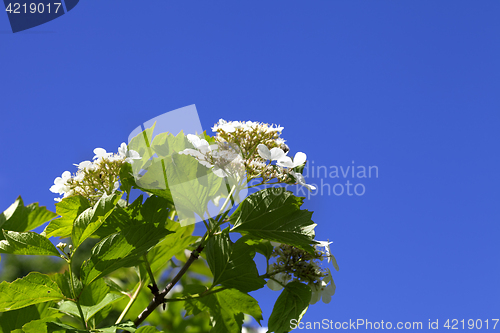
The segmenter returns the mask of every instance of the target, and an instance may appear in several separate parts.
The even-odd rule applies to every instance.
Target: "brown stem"
[[[168,285],[158,295],[154,297],[152,301],[149,304],[136,319],[134,323],[136,327],[142,323],[157,307],[165,302],[165,297],[186,272],[192,263],[199,257],[199,253],[203,250],[203,246],[199,245],[191,254],[189,258],[181,269]]]

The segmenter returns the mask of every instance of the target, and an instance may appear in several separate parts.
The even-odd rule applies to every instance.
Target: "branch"
[[[157,307],[165,302],[165,298],[168,293],[175,285],[187,271],[191,264],[199,257],[199,253],[203,250],[203,246],[199,245],[191,254],[189,258],[181,269],[168,285],[156,296],[153,299],[137,318],[134,322],[136,327],[142,323]]]

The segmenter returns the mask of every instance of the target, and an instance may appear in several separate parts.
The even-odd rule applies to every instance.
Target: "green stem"
[[[188,296],[182,297],[177,298],[165,299],[165,302],[170,302],[183,301],[191,299],[201,298],[207,296],[211,294],[217,293],[227,289],[226,287],[222,287],[214,290],[206,290],[208,291],[200,294],[196,294]]]
[[[115,325],[120,323],[128,312],[131,307],[134,303],[138,296],[141,290],[143,285],[143,281],[141,279],[138,284],[138,286],[136,290],[130,299],[124,310],[122,312],[116,322]]]
[[[144,254],[143,256],[145,264],[146,269],[148,273],[150,280],[152,284],[151,292],[156,296],[158,294],[159,290],[155,281],[154,275],[151,269],[149,262],[147,258],[147,254]]]
[[[84,317],[83,312],[79,303],[79,299],[76,296],[76,295],[73,278],[72,269],[72,263],[71,258],[69,261],[68,259],[69,275],[71,286],[73,297],[75,300],[75,302],[79,311],[80,316],[83,324],[83,326],[87,331],[88,329],[88,327]]]

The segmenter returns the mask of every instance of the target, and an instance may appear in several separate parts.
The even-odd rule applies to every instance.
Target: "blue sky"
[[[330,239],[341,270],[333,274],[338,290],[331,303],[311,306],[304,321],[364,319],[395,322],[439,320],[440,327],[448,319],[499,319],[500,302],[499,186],[500,64],[500,1],[251,1],[192,2],[107,0],[82,2],[66,15],[28,31],[12,34],[6,14],[0,14],[0,74],[2,162],[0,166],[0,210],[6,209],[20,194],[27,203],[37,201],[54,209],[53,194],[48,191],[54,178],[80,161],[91,158],[95,146],[114,151],[138,125],[165,112],[195,103],[203,126],[207,131],[219,119],[260,121],[281,124],[292,154],[301,150],[315,166],[378,166],[378,178],[323,178],[325,184],[363,183],[364,195],[313,195],[304,205],[314,212],[318,239]],[[265,289],[255,293],[267,321],[278,293]],[[322,179],[310,176],[307,181],[319,184]]]

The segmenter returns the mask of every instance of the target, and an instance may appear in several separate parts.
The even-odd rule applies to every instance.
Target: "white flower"
[[[270,278],[267,282],[267,285],[270,289],[274,291],[278,291],[282,289],[290,280],[290,276],[283,272],[279,272],[281,273],[278,273],[273,276],[274,280]]]
[[[113,154],[111,153],[107,153],[105,149],[101,148],[95,148],[93,151],[95,155],[93,158],[94,160],[99,159],[105,158],[110,156]]]
[[[312,292],[311,301],[310,299],[310,304],[314,304],[320,300],[327,304],[331,301],[331,297],[335,294],[336,287],[331,276],[331,273],[328,269],[328,276],[324,277],[318,284],[309,284],[311,288]],[[328,282],[332,282],[329,285]]]
[[[78,164],[73,164],[78,167],[79,170],[85,170],[90,171],[94,169],[94,166],[92,162],[90,161],[84,161]]]
[[[304,178],[302,174],[294,172],[295,171],[290,171],[290,175],[291,173],[295,178],[298,184],[299,184],[307,188],[309,191],[316,190],[316,187],[312,185],[306,183]]]
[[[223,119],[220,119],[219,122],[212,127],[212,132],[217,132],[221,130],[228,133],[234,133],[237,129],[241,129],[244,131],[251,131],[257,128],[258,132],[268,133],[277,132],[281,132],[284,128],[279,126],[274,127],[274,125],[269,126],[269,124],[255,122],[249,121],[232,121],[228,122]]]
[[[191,155],[197,159],[199,163],[208,168],[211,168],[215,175],[222,178],[229,176],[235,177],[239,179],[244,173],[244,169],[243,160],[240,155],[236,152],[232,146],[228,145],[210,145],[205,139],[201,139],[195,135],[188,134],[187,137],[196,149],[192,149],[188,148],[178,153],[180,154]]]
[[[124,159],[125,159],[125,162],[132,164],[134,159],[141,159],[141,157],[138,152],[137,152],[133,150],[128,150],[128,145],[124,142],[123,142],[118,149],[118,154],[119,158]]]
[[[195,135],[189,134],[188,133],[187,138],[192,145],[203,154],[208,152],[211,151],[211,148],[209,144],[205,139],[201,139],[197,136]]]
[[[121,144],[119,148],[118,146],[118,155],[123,158],[125,158],[128,150],[127,144],[124,142],[122,143]]]
[[[278,247],[282,244],[277,242],[271,241],[270,241],[271,245],[274,247]]]
[[[326,241],[318,241],[319,244],[316,244],[315,247],[318,250],[323,254],[324,254],[328,257],[327,258],[329,264],[331,260],[331,255],[330,244],[334,243],[333,242],[329,242],[328,240]],[[319,250],[318,248],[324,248],[324,251]]]
[[[63,194],[68,191],[70,190],[69,186],[67,182],[71,177],[71,173],[68,171],[64,171],[61,177],[57,177],[54,181],[54,185],[51,186],[50,191],[54,193]]]
[[[285,152],[281,149],[276,147],[269,150],[268,147],[263,144],[259,144],[257,147],[259,155],[264,159],[273,161],[274,160],[281,160],[287,157]]]
[[[283,167],[292,168],[302,165],[306,162],[307,157],[305,153],[299,152],[297,152],[294,157],[293,162],[290,157],[286,156],[279,160],[278,160],[277,164]]]

